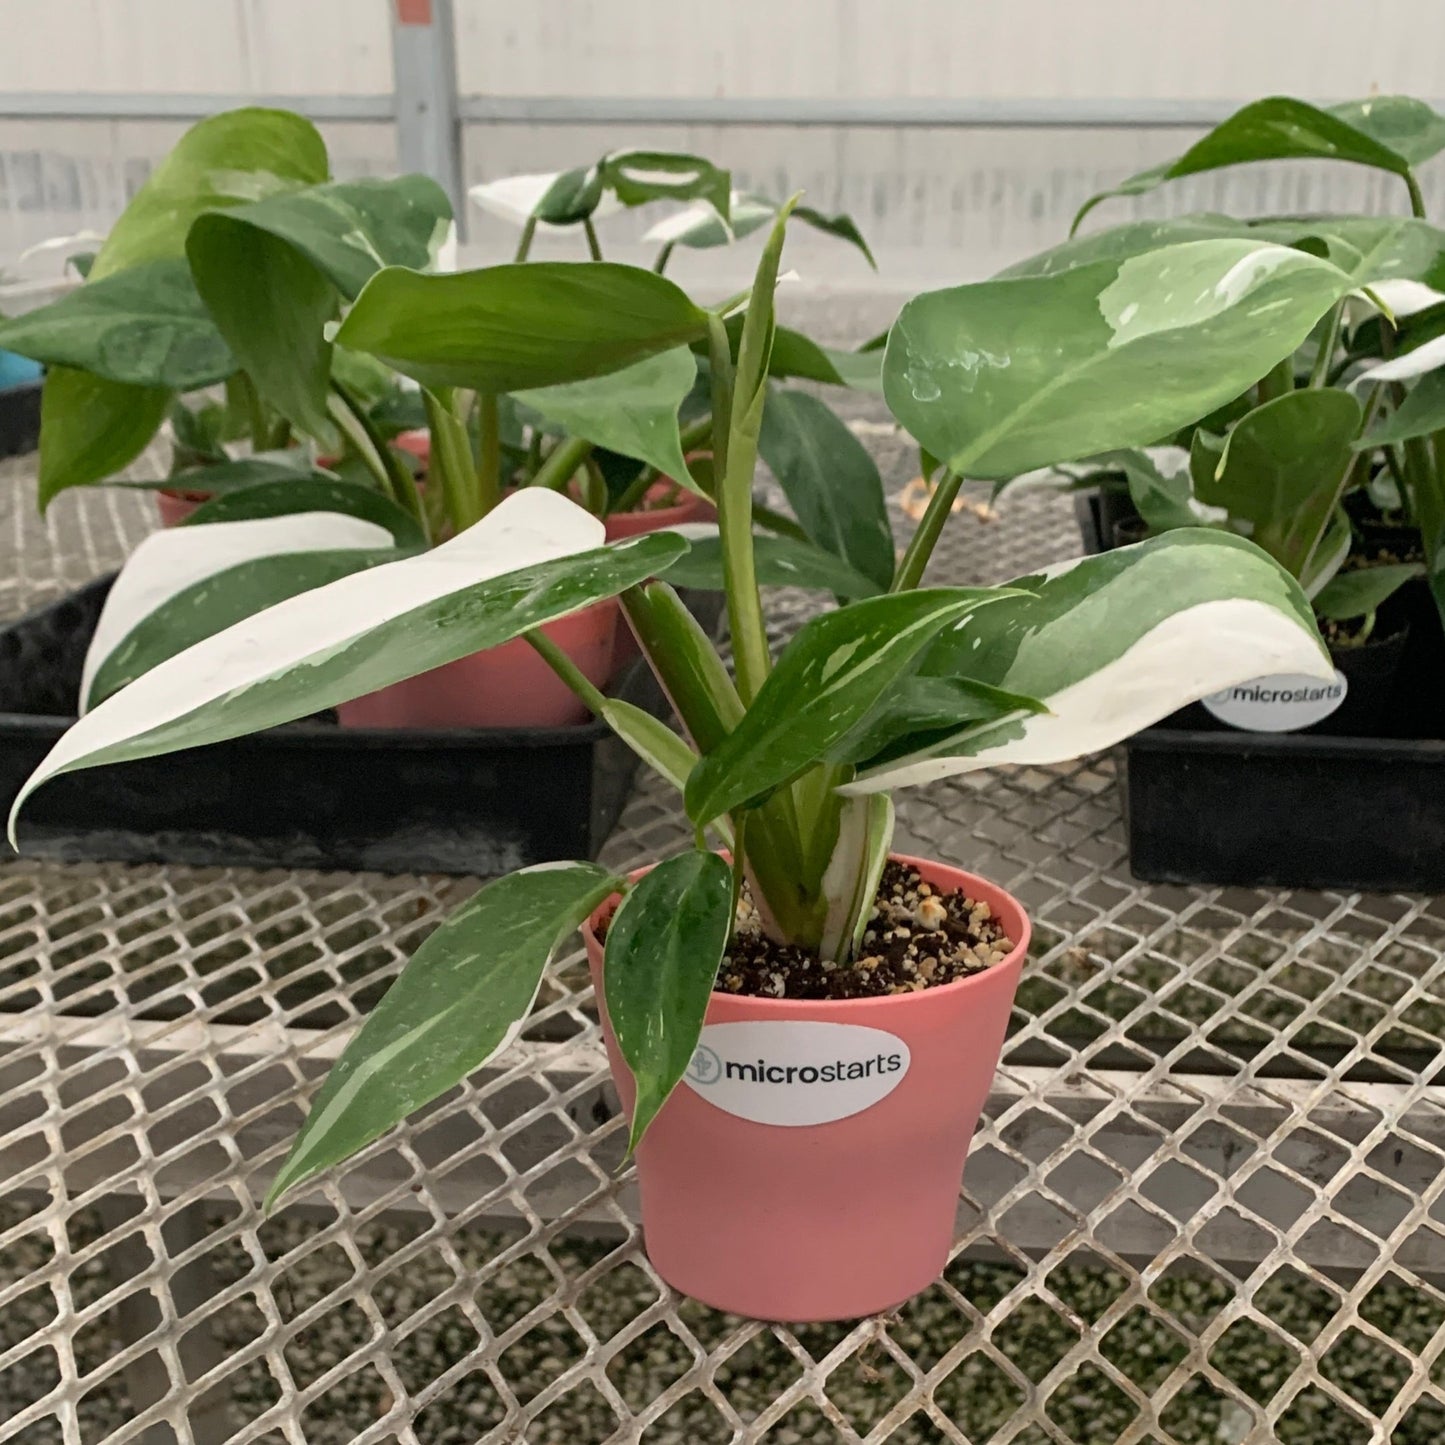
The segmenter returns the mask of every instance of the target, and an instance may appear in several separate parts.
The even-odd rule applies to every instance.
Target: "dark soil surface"
[[[826,962],[805,949],[776,943],[761,932],[749,907],[723,961],[716,986],[719,992],[770,998],[841,1000],[904,993],[949,983],[980,972],[1006,957],[1014,946],[985,904],[972,902],[960,891],[942,893],[923,881],[915,870],[891,861],[886,867],[860,957],[846,965]]]

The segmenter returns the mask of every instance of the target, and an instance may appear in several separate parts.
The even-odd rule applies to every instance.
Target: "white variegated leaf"
[[[482,521],[437,549],[311,590],[237,623],[159,664],[89,713],[65,734],[23,787],[11,813],[11,832],[23,801],[39,784],[58,773],[225,740],[303,717],[493,646],[658,574],[687,547],[683,540],[661,532],[605,547],[602,522],[556,492],[529,487],[508,498]]]
[[[1000,764],[1053,764],[1104,749],[1212,691],[1258,676],[1283,672],[1328,678],[1334,673],[1298,584],[1265,554],[1243,539],[1212,531],[1180,529],[1153,540],[1068,564],[1011,585],[1030,593],[966,615],[934,642],[921,667],[928,676],[961,676],[1044,701],[1048,713],[1022,713],[967,727],[940,741],[936,731],[914,751],[903,740],[839,791],[846,795],[880,791]]]
[[[1356,381],[1374,384],[1387,381],[1405,380],[1431,372],[1445,365],[1445,336],[1440,336],[1424,343],[1413,350],[1393,359],[1379,363],[1361,372]]]
[[[164,529],[147,537],[132,553],[108,595],[84,661],[80,694],[80,711],[86,711],[92,684],[100,667],[141,621],[195,585],[249,562],[321,551],[391,549],[394,541],[387,530],[371,522],[333,512],[308,512],[189,528]]]
[[[533,218],[533,211],[563,173],[536,173],[510,176],[472,186],[467,194],[483,210],[521,228]],[[591,214],[594,221],[621,210],[621,204],[613,194],[605,192]],[[536,229],[541,232],[565,233],[575,228],[538,221]]]

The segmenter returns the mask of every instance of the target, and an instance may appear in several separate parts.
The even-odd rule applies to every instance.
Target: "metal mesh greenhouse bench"
[[[269,1222],[257,1204],[321,1074],[420,937],[471,886],[466,879],[9,861],[0,882],[0,1441],[431,1445],[435,1442],[1058,1442],[1436,1442],[1445,1432],[1440,1352],[1445,1342],[1445,1097],[1434,1082],[1445,1045],[1445,903],[1422,897],[1141,886],[1127,876],[1115,763],[1102,757],[1059,770],[964,777],[907,800],[899,821],[904,846],[968,862],[1014,891],[1037,920],[1037,941],[959,1205],[955,1249],[944,1279],[893,1315],[838,1326],[770,1327],[715,1313],[670,1293],[647,1265],[585,969],[570,951],[548,977],[538,1015],[519,1047]],[[104,569],[144,522],[129,498],[87,497],[50,538],[9,490],[7,529],[27,559],[3,602],[9,616]],[[1069,512],[1040,501],[987,528],[961,522],[938,570],[949,581],[1004,577],[1071,549]],[[625,868],[687,837],[665,792],[641,784],[603,858]],[[785,625],[797,600],[775,598]]]

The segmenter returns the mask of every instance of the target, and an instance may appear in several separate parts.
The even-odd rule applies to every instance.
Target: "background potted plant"
[[[720,544],[736,669],[731,673],[660,575],[688,544],[667,532],[606,544],[600,521],[549,488],[525,488],[438,549],[292,597],[159,663],[76,723],[16,800],[59,773],[240,735],[321,708],[511,637],[524,637],[648,763],[681,789],[698,842],[629,880],[586,862],[525,870],[488,885],[434,932],[337,1062],[271,1191],[274,1199],[350,1155],[505,1047],[522,1027],[552,952],[585,921],[611,1053],[638,1155],[648,1250],[664,1278],[716,1306],[786,1320],[844,1317],[891,1307],[927,1283],[946,1262],[962,1160],[996,1059],[1028,936],[1022,909],[994,886],[941,863],[891,857],[893,787],[1001,762],[1049,762],[1101,747],[1194,697],[1267,666],[1323,674],[1329,667],[1299,585],[1249,541],[1209,531],[1182,531],[995,589],[919,586],[962,474],[996,475],[1149,440],[1213,409],[1288,354],[1352,283],[1336,266],[1301,252],[1240,240],[1212,241],[1083,269],[1067,278],[984,283],[921,296],[906,306],[888,341],[884,387],[894,414],[947,471],[887,590],[816,616],[774,658],[758,593],[751,485],[765,413],[784,207],[767,243],[735,346],[719,310],[703,313],[713,383]],[[592,689],[537,627],[608,595],[619,595],[688,738]],[[477,369],[488,357],[576,355],[575,317],[554,311],[542,327],[515,311],[488,333],[433,322],[428,293],[453,301],[459,277],[405,280],[416,305],[397,312],[387,349],[414,366]],[[509,295],[529,294],[533,267],[509,271]]]
[[[1445,642],[1439,617],[1445,604],[1445,490],[1437,368],[1445,359],[1437,338],[1445,320],[1445,234],[1426,219],[1415,167],[1445,147],[1445,120],[1419,100],[1381,96],[1324,109],[1276,96],[1245,107],[1176,159],[1141,173],[1083,207],[1074,227],[1109,195],[1140,194],[1177,177],[1264,159],[1327,158],[1372,166],[1399,176],[1411,216],[1232,217],[1214,214],[1126,224],[1075,238],[1003,274],[1062,277],[1103,257],[1135,256],[1183,241],[1233,236],[1263,238],[1330,258],[1359,288],[1324,316],[1301,348],[1216,412],[1145,452],[1100,456],[1052,484],[1085,489],[1081,519],[1102,544],[1200,522],[1250,535],[1301,579],[1326,630],[1340,675],[1332,689],[1302,689],[1286,679],[1262,678],[1177,718],[1131,744],[1127,799],[1132,867],[1149,879],[1355,887],[1437,887],[1445,811],[1436,809],[1445,725]],[[1208,736],[1220,717],[1234,727],[1281,732],[1252,739]],[[1297,731],[1361,738],[1347,753],[1293,734]]]

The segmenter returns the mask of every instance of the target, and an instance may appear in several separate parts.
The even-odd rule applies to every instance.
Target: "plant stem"
[[[560,646],[538,629],[532,629],[523,634],[527,642],[548,664],[562,681],[566,683],[593,714],[600,717],[605,703],[604,695],[587,677]]]
[[[361,407],[334,379],[327,409],[379,484],[379,489],[416,519],[429,543],[432,539],[432,530],[422,499],[410,470],[377,432]]]
[[[806,543],[811,541],[807,533],[793,518],[755,502],[753,508],[754,521],[770,532]]]
[[[1307,575],[1329,526],[1330,521],[1348,489],[1351,478],[1357,465],[1367,465],[1368,451],[1355,454],[1351,454],[1336,485],[1330,505],[1323,513],[1323,520],[1298,570],[1294,574],[1297,578]],[[1377,384],[1373,389],[1365,407],[1360,429],[1362,435],[1367,432],[1382,401],[1385,386]]]
[[[265,450],[270,429],[260,395],[247,371],[239,370],[231,377],[238,400],[245,409],[248,429],[253,451],[257,452]]]
[[[725,327],[718,317],[710,316],[709,325],[714,396],[715,455],[720,434],[727,434],[726,455],[717,486],[721,551],[730,629],[733,643],[738,690],[745,704],[752,704],[772,667],[756,574],[752,534],[752,483],[755,449],[746,445],[745,434],[756,437],[757,425],[750,416],[741,427],[733,416],[734,391],[730,347]],[[760,378],[749,378],[745,404],[760,414],[765,401],[765,385]]]
[[[889,591],[895,593],[914,589],[919,585],[962,483],[962,476],[947,470],[935,485],[924,514],[897,568]]]
[[[514,263],[521,263],[527,260],[533,241],[537,226],[537,218],[533,216],[528,218],[524,226],[514,258]]]
[[[600,262],[603,258],[595,228],[590,217],[586,217],[582,222],[590,256],[593,261]]]
[[[655,260],[652,268],[655,273],[660,275],[664,273],[675,246],[675,242],[669,241],[662,246]]]
[[[1421,189],[1412,171],[1407,169],[1404,178],[1408,188],[1413,216],[1418,219],[1427,219],[1427,213],[1423,196]]]
[[[566,438],[556,446],[534,473],[529,484],[546,487],[562,492],[575,473],[593,450],[592,444],[579,438]]]
[[[1337,345],[1345,303],[1342,299],[1330,311],[1325,334],[1320,343],[1320,348],[1306,386],[1311,389],[1322,388],[1326,383],[1330,370],[1330,362]]]
[[[479,456],[477,471],[480,516],[486,516],[501,500],[500,423],[498,396],[494,393],[478,393]]]
[[[480,518],[477,509],[478,485],[471,455],[470,443],[465,430],[452,409],[451,389],[432,390],[423,386],[422,393],[432,444],[429,468],[429,484],[442,488],[447,514],[453,533],[460,533]]]
[[[1294,364],[1292,355],[1284,358],[1275,365],[1258,384],[1258,399],[1260,404],[1276,399],[1287,394],[1294,389]]]

